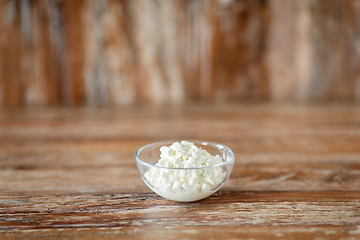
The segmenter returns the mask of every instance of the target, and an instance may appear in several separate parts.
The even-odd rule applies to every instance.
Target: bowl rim
[[[226,161],[222,163],[215,165],[203,167],[193,168],[174,168],[158,166],[148,163],[142,160],[139,156],[140,152],[144,150],[146,148],[159,144],[171,144],[175,142],[180,142],[184,140],[178,141],[180,140],[176,140],[174,141],[168,140],[164,140],[166,141],[160,141],[151,143],[139,148],[135,153],[136,161],[140,162],[140,163],[151,167],[155,167],[160,169],[181,170],[191,170],[195,169],[196,170],[207,169],[224,166],[224,165],[233,164],[235,160],[235,152],[229,147],[225,145],[215,142],[210,141],[192,140],[185,140],[191,142],[195,144],[207,145],[211,145],[214,147],[221,148],[225,148],[231,153],[231,157]]]

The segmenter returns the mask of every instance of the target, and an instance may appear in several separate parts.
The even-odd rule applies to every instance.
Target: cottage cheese
[[[218,190],[218,186],[222,183],[226,175],[221,167],[210,167],[223,163],[219,155],[213,156],[205,150],[198,147],[193,143],[186,141],[182,141],[180,142],[175,142],[170,146],[162,146],[160,149],[160,158],[153,168],[144,174],[145,179],[152,190],[165,198],[177,201],[195,201],[209,196]]]

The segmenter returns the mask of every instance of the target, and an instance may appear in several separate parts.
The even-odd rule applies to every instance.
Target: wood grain
[[[360,237],[360,108],[356,105],[342,105],[338,104],[309,106],[300,105],[268,104],[239,105],[229,104],[210,105],[206,104],[193,104],[170,106],[143,106],[108,108],[6,108],[0,109],[0,239],[100,239],[130,238],[135,239],[247,239],[252,238],[275,239],[356,239]],[[227,145],[235,151],[236,161],[232,174],[226,184],[219,192],[204,200],[191,203],[179,203],[167,200],[151,192],[142,181],[136,166],[134,155],[138,148],[148,143],[169,139],[193,139],[217,141]]]
[[[243,101],[342,101],[353,102],[360,100],[359,23],[360,3],[356,0],[306,0],[302,1],[264,0],[226,0],[222,1],[192,0],[181,1],[107,0],[102,1],[90,0],[51,0],[47,1],[17,0],[0,0],[0,98],[0,105],[5,106],[17,105],[68,106],[88,105],[96,106],[129,105],[139,103],[172,104],[210,100],[214,102]]]

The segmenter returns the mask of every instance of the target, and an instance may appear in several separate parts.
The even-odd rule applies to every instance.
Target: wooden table
[[[274,239],[360,239],[360,106],[339,104],[314,106],[263,104],[243,105],[199,105],[162,106],[154,107],[145,106],[110,108],[57,108],[1,109],[0,114],[0,239],[170,239],[249,239],[253,238]],[[236,162],[230,179],[219,192],[204,200],[191,203],[180,203],[166,200],[150,191],[142,181],[136,167],[134,155],[138,148],[148,143],[169,139],[198,139],[220,142],[232,148],[236,154]]]

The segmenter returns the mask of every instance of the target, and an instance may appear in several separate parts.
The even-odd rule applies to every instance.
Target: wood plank
[[[163,227],[159,228],[155,227],[149,228],[125,228],[121,227],[103,228],[89,228],[85,230],[73,229],[63,229],[51,230],[47,229],[35,231],[31,230],[15,233],[8,233],[4,235],[4,239],[22,239],[25,237],[28,239],[64,239],[68,238],[79,239],[97,239],[100,237],[103,239],[155,239],[233,239],[270,239],[270,240],[282,238],[299,240],[304,239],[315,239],[323,236],[327,239],[342,239],[347,240],[356,239],[358,235],[358,228],[351,226],[340,227],[332,226],[312,226],[299,228],[288,226],[264,226],[260,228],[251,226],[222,226],[221,231],[212,226],[196,227],[187,226],[186,229],[177,227],[165,228]]]
[[[137,148],[150,142],[149,141],[127,140],[71,141],[61,140],[53,141],[46,143],[39,141],[28,141],[1,143],[0,167],[2,178],[0,182],[0,189],[4,192],[26,192],[30,189],[37,191],[50,191],[54,190],[61,191],[86,191],[136,189],[147,190],[139,176],[134,159],[134,154]],[[360,137],[355,141],[349,141],[355,145],[339,154],[336,147],[332,152],[318,153],[314,154],[312,150],[308,151],[304,148],[298,148],[299,142],[294,142],[294,146],[286,147],[286,153],[281,152],[283,145],[279,143],[279,148],[268,150],[260,144],[255,148],[248,145],[252,144],[257,145],[258,141],[251,140],[245,144],[241,143],[242,147],[234,148],[237,158],[232,174],[226,185],[230,188],[239,188],[243,190],[305,191],[310,190],[359,190],[360,167],[358,147],[360,143]],[[311,142],[312,147],[320,142]],[[43,180],[47,178],[45,186]],[[304,151],[299,154],[295,151]]]
[[[43,237],[63,237],[67,235],[90,239],[104,235],[110,237],[131,235],[136,238],[149,236],[151,239],[157,237],[164,238],[168,233],[173,237],[183,238],[189,236],[204,239],[217,239],[211,234],[225,234],[225,239],[237,237],[245,235],[275,238],[286,235],[294,239],[324,235],[332,238],[348,236],[356,237],[360,234],[356,226],[360,223],[358,213],[360,196],[358,191],[354,192],[263,192],[222,191],[204,200],[193,203],[178,203],[166,200],[152,193],[72,194],[56,194],[1,196],[1,206],[7,205],[6,211],[1,207],[2,220],[0,231],[6,233],[5,238],[22,236]],[[215,226],[210,235],[202,235]],[[269,226],[273,227],[269,233]],[[250,226],[262,226],[256,228]]]
[[[357,102],[360,98],[359,36],[360,26],[359,17],[360,5],[358,0],[308,0],[298,1],[266,0],[258,1],[244,0],[240,1],[230,0],[221,1],[191,0],[177,2],[132,0],[85,1],[61,0],[55,1],[1,0],[0,35],[0,104],[5,106],[18,105],[64,105],[69,106],[88,105],[93,106],[128,105],[145,102],[153,104],[195,102],[199,100],[219,102],[240,101],[289,101],[293,102],[338,101]]]
[[[343,105],[339,104],[306,106],[302,105],[266,104],[240,105],[225,104],[213,105],[190,104],[175,106],[144,106],[109,108],[5,108],[0,110],[0,239],[59,239],[68,238],[83,239],[114,238],[153,239],[232,239],[236,238],[295,239],[315,238],[336,239],[355,239],[360,237],[360,190],[360,108],[356,105]],[[193,139],[217,141],[227,145],[235,151],[236,160],[232,174],[226,184],[218,193],[201,201],[190,203],[180,203],[167,200],[151,192],[142,181],[136,166],[134,153],[140,147],[151,142],[168,139]]]

